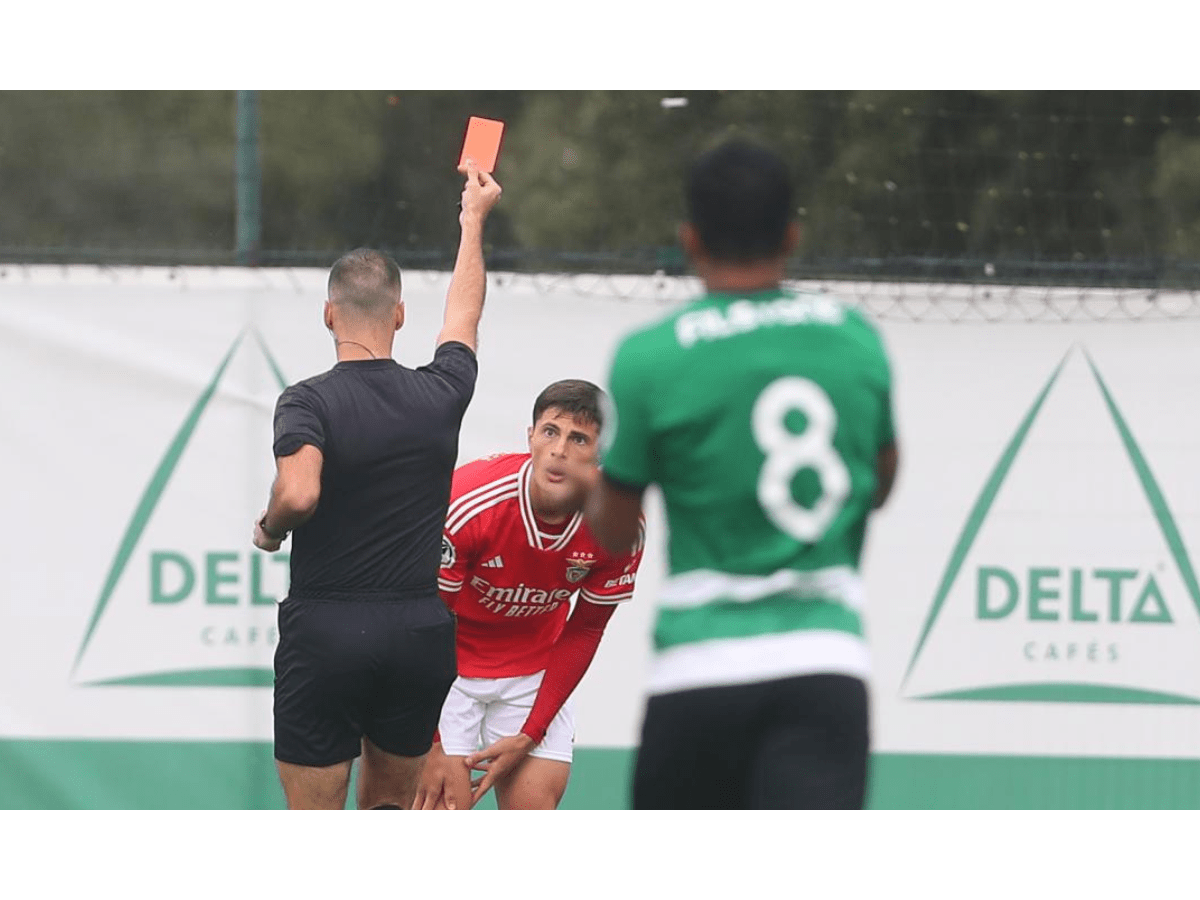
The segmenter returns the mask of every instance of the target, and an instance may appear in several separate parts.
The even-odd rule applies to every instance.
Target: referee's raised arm
[[[461,200],[461,212],[459,217],[461,232],[456,261],[447,295],[443,327],[438,337],[438,345],[451,341],[461,342],[474,352],[477,346],[478,332],[486,291],[486,277],[482,242],[484,222],[501,195],[501,187],[488,173],[479,171],[473,160],[468,159],[460,170],[466,177]]]

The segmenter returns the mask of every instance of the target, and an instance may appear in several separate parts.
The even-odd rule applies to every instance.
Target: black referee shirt
[[[436,595],[441,537],[457,455],[461,421],[472,396],[477,373],[476,355],[462,342],[440,344],[431,364],[412,370],[391,359],[339,362],[330,370],[286,388],[277,402],[274,421],[274,453],[278,457],[290,456],[306,443],[318,447],[324,456],[319,503],[314,515],[292,533],[290,597],[316,599],[363,598],[392,599]]]

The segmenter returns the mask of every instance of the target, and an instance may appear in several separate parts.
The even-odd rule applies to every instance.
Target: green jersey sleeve
[[[641,356],[637,351],[636,340],[627,338],[618,348],[611,366],[607,385],[609,397],[603,429],[601,464],[605,474],[614,481],[633,487],[645,487],[654,480],[649,409],[646,402],[648,386],[641,374]]]

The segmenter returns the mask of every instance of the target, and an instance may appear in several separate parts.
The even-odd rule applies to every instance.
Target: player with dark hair
[[[700,156],[689,172],[681,242],[706,288],[704,296],[620,342],[608,382],[616,416],[606,442],[601,479],[587,502],[587,521],[604,546],[624,547],[636,534],[644,488],[659,484],[668,516],[670,573],[658,601],[648,699],[634,777],[634,808],[856,808],[864,806],[868,757],[868,650],[864,635],[864,593],[859,568],[869,514],[889,497],[897,466],[889,364],[879,334],[862,314],[827,295],[784,290],[785,261],[798,242],[788,168],[775,154],[753,143],[732,140]]]
[[[439,725],[439,739],[429,757],[415,807],[470,809],[494,784],[500,809],[556,809],[566,789],[573,753],[574,721],[569,698],[590,665],[615,606],[632,598],[644,537],[644,522],[639,519],[629,542],[611,554],[600,548],[583,523],[582,504],[597,475],[597,440],[602,421],[600,388],[584,380],[569,380],[552,383],[536,398],[528,437],[530,453],[496,455],[469,463],[456,470],[442,544],[441,595],[456,615],[459,675],[446,699]],[[471,768],[487,769],[472,791]]]
[[[277,472],[267,509],[254,523],[254,545],[272,553],[292,531],[290,590],[279,608],[274,691],[275,756],[288,807],[343,809],[354,759],[361,755],[357,802],[359,808],[409,808],[445,695],[456,674],[453,621],[436,591],[439,549],[463,415],[473,394],[477,370],[475,350],[486,285],[482,247],[483,222],[501,194],[499,184],[468,161],[460,212],[461,238],[434,358],[430,364],[412,370],[392,360],[393,338],[405,321],[399,266],[384,253],[360,249],[344,255],[331,269],[323,320],[334,337],[337,363],[328,371],[288,387],[276,403],[274,445]]]

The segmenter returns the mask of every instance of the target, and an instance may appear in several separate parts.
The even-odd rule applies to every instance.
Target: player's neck
[[[530,505],[535,517],[542,523],[553,526],[561,525],[569,520],[577,510],[564,511],[555,507],[551,507],[540,497],[538,488],[536,484],[530,484]]]
[[[784,264],[782,260],[770,260],[748,264],[727,264],[708,261],[700,273],[708,293],[740,293],[745,294],[779,290],[784,273]]]

